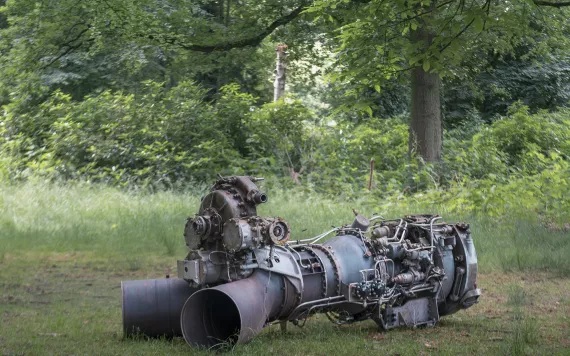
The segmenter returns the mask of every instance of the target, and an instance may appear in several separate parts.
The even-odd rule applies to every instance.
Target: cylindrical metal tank
[[[134,280],[121,282],[123,328],[125,336],[131,336],[140,334],[152,337],[164,336],[169,337],[182,335],[180,323],[180,313],[185,302],[197,289],[191,288],[185,280],[177,278],[166,278],[162,279]]]
[[[284,298],[284,278],[276,273],[271,275],[265,271],[258,270],[249,278],[211,288],[201,290],[192,295],[185,304],[180,317],[183,335],[188,344],[195,346],[203,346],[210,347],[218,345],[240,343],[246,342],[260,331],[268,319],[274,319],[282,309],[282,302]]]

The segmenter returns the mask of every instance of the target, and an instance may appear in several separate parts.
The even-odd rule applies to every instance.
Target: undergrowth
[[[173,259],[184,257],[186,250],[182,236],[186,218],[197,212],[203,187],[197,187],[195,191],[150,193],[121,190],[104,186],[75,184],[61,185],[42,183],[27,183],[18,185],[3,185],[0,194],[0,208],[3,213],[0,217],[0,263],[4,254],[16,254],[30,252],[86,252],[125,264],[125,269],[132,271],[140,269],[145,259],[154,256],[169,256]],[[400,205],[366,196],[358,200],[346,201],[335,201],[301,191],[268,188],[269,202],[259,207],[258,214],[264,216],[281,216],[291,223],[294,239],[308,238],[334,227],[351,222],[354,208],[367,215],[378,214],[389,218],[418,213],[441,214],[447,222],[466,221],[470,224],[480,263],[480,269],[484,271],[499,271],[544,270],[570,274],[570,230],[554,229],[544,224],[539,214],[532,212],[511,214],[507,211],[499,216],[488,216],[470,211],[466,214],[448,207],[446,203],[404,202]]]

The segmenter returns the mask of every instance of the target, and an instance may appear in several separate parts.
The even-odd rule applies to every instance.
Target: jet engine
[[[187,343],[193,346],[210,347],[247,342],[265,326],[275,322],[289,322],[301,327],[313,313],[324,313],[335,324],[345,324],[372,319],[384,330],[402,326],[410,327],[435,325],[441,317],[470,307],[477,302],[481,292],[477,287],[477,258],[468,223],[447,224],[438,215],[411,215],[396,219],[385,219],[379,216],[368,218],[356,212],[353,223],[332,229],[310,239],[294,240],[288,221],[278,217],[262,217],[257,215],[257,206],[267,201],[267,195],[261,192],[255,183],[262,179],[246,176],[220,177],[202,201],[198,213],[187,220],[184,237],[190,253],[177,263],[178,279],[171,283],[123,282],[123,317],[125,333],[131,334],[136,331],[153,336],[158,334],[175,335],[182,334]]]

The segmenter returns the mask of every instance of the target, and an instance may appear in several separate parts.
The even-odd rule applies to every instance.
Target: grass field
[[[194,354],[206,352],[191,349],[182,339],[164,340],[122,339],[120,280],[156,278],[175,273],[175,260],[184,256],[185,250],[182,234],[185,218],[197,211],[199,193],[128,193],[109,188],[99,187],[29,184],[0,187],[0,355],[119,355]],[[443,206],[422,205],[415,211],[385,211],[381,205],[363,210],[367,214],[376,212],[392,218],[403,214],[430,211],[440,213],[449,221],[456,219],[470,221],[480,262],[479,286],[484,290],[481,302],[470,309],[445,318],[434,328],[406,329],[378,332],[373,321],[339,327],[318,316],[311,319],[303,330],[290,326],[286,334],[281,333],[278,326],[269,327],[250,344],[234,347],[233,354],[308,354],[321,355],[367,353],[395,355],[436,354],[539,354],[570,355],[570,233],[551,231],[539,225],[532,216],[494,220],[448,214]],[[259,210],[260,215],[279,215],[291,222],[295,238],[310,237],[334,225],[351,221],[351,207],[359,207],[358,202],[341,203],[322,200],[315,196],[269,191],[270,202]]]

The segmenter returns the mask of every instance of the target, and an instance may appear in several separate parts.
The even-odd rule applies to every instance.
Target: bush
[[[168,91],[164,90],[160,84],[149,82],[145,92],[136,97],[132,94],[106,91],[96,96],[91,96],[80,102],[73,102],[69,95],[57,92],[41,105],[38,111],[19,115],[7,115],[6,126],[10,127],[23,118],[39,124],[32,130],[22,130],[13,136],[8,134],[4,146],[20,147],[15,156],[20,160],[12,169],[13,176],[20,177],[29,171],[38,174],[60,179],[84,179],[122,185],[159,185],[170,186],[178,182],[201,181],[209,179],[215,174],[242,174],[244,166],[233,136],[235,132],[228,124],[231,120],[217,117],[211,104],[202,102],[205,92],[191,83],[183,83]],[[234,103],[240,104],[245,98],[237,98]]]
[[[451,137],[446,146],[445,168],[449,172],[448,176],[459,177],[470,180],[475,179],[487,179],[506,182],[514,176],[533,175],[545,170],[560,159],[566,160],[570,159],[570,110],[566,109],[553,113],[541,112],[530,116],[527,106],[516,104],[509,109],[509,115],[484,128],[469,140],[461,141]]]
[[[566,198],[570,173],[570,110],[530,115],[527,107],[517,104],[510,109],[509,115],[469,135],[454,131],[446,133],[444,161],[438,165],[426,164],[412,152],[408,153],[408,126],[404,117],[388,119],[371,118],[359,123],[335,122],[333,117],[321,120],[298,100],[291,97],[257,107],[255,96],[243,93],[237,85],[225,86],[214,101],[205,101],[205,90],[187,81],[169,90],[159,83],[147,82],[145,90],[137,95],[106,91],[79,102],[73,101],[69,95],[57,92],[32,111],[22,112],[15,106],[6,107],[1,128],[2,132],[0,177],[21,178],[36,176],[59,180],[80,180],[126,186],[170,188],[209,182],[217,175],[248,174],[269,177],[273,184],[289,187],[296,185],[289,175],[297,175],[300,188],[347,200],[363,197],[375,202],[379,201],[426,205],[445,202],[445,209],[452,212],[498,216],[507,212],[537,212],[545,224],[564,224],[570,211],[570,199]],[[372,190],[367,192],[370,158],[375,161]]]

